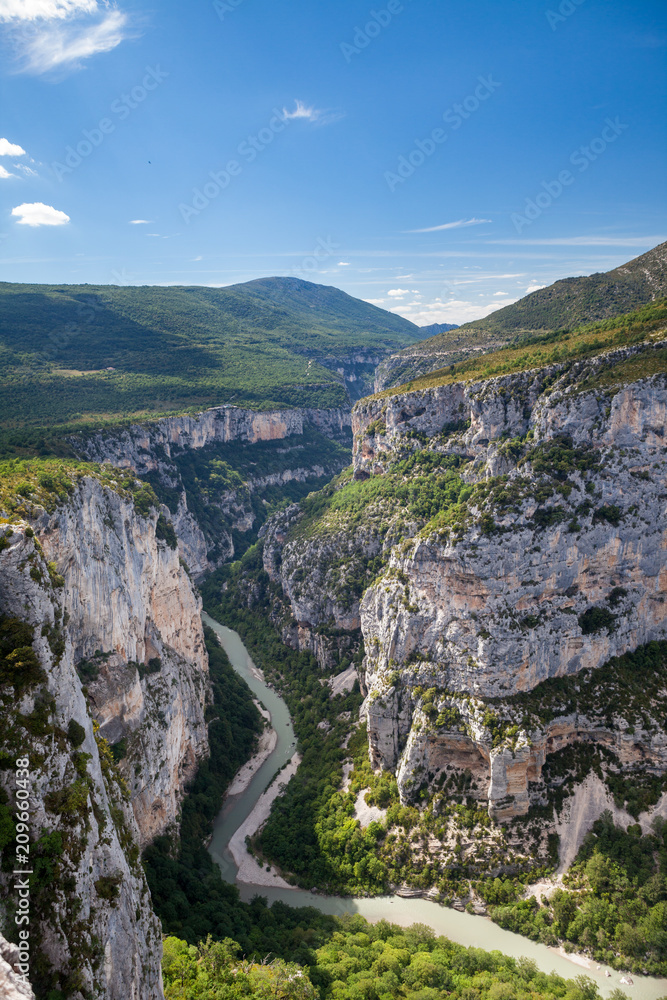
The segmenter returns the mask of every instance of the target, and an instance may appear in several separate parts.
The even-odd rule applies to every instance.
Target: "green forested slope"
[[[553,1000],[601,1000],[595,982],[583,974],[569,980],[539,971],[534,961],[524,957],[516,959],[475,947],[465,948],[419,924],[406,929],[383,920],[372,926],[359,915],[331,918],[332,929],[308,930],[301,940],[309,945],[307,963],[301,967],[278,956],[276,952],[241,960],[241,948],[231,939],[218,943],[207,941],[195,947],[173,936],[164,941],[163,969],[166,1000],[241,1000],[246,997],[265,1000],[445,1000]],[[627,1000],[627,994],[617,988],[610,993],[610,1000]]]
[[[636,309],[667,295],[667,243],[663,243],[648,252],[610,271],[586,276],[565,278],[525,296],[518,301],[494,312],[486,318],[474,321],[421,342],[417,347],[420,352],[429,353],[469,346],[508,341],[523,333],[552,331],[589,322],[608,319]]]
[[[0,284],[0,375],[4,388],[0,410],[0,428],[44,426],[182,411],[230,402],[254,408],[297,405],[326,406],[344,405],[347,397],[339,376],[318,363],[364,349],[383,352],[399,348],[419,338],[418,328],[399,317],[331,288],[288,278],[268,278],[226,288],[170,287],[65,286]]]
[[[549,333],[522,336],[506,346],[480,353],[470,358],[433,371],[399,386],[393,386],[377,394],[378,398],[455,382],[483,380],[558,363],[570,363],[615,349],[644,343],[646,347],[627,362],[614,357],[608,365],[602,365],[595,381],[604,384],[631,380],[667,371],[667,357],[664,347],[654,347],[653,342],[664,341],[667,330],[667,299],[663,299],[617,317]],[[592,387],[592,383],[587,383],[586,388]]]

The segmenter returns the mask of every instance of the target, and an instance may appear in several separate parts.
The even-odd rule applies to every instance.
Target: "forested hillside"
[[[343,375],[349,355],[369,355],[369,365],[387,353],[419,339],[419,329],[404,319],[331,288],[289,278],[270,278],[224,288],[17,285],[0,284],[0,373],[5,387],[0,412],[2,429],[113,421],[132,416],[155,416],[229,403],[259,409],[292,406],[326,407],[347,405],[348,396]]]
[[[597,273],[587,276],[565,278],[525,296],[518,301],[492,313],[488,317],[465,324],[457,329],[444,332],[421,342],[417,350],[428,353],[459,349],[465,345],[470,346],[509,341],[524,333],[551,331],[617,316],[664,297],[667,293],[667,243],[663,243],[650,251],[608,272]]]

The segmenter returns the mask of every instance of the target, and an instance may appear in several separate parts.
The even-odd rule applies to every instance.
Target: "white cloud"
[[[460,325],[473,320],[484,318],[493,312],[517,300],[511,299],[505,302],[493,302],[485,304],[469,302],[464,300],[455,300],[445,303],[435,301],[431,303],[400,305],[390,306],[390,311],[394,312],[409,320],[419,326],[426,326],[435,323],[452,323]]]
[[[9,142],[6,138],[0,138],[0,156],[22,156],[27,155],[25,150],[20,145]]]
[[[529,294],[536,291],[546,287],[545,285],[534,284],[527,287],[524,294]]]
[[[129,224],[136,225],[151,224],[151,220],[139,219],[129,220]]]
[[[5,179],[17,176],[6,170],[7,169],[0,164],[0,179]]]
[[[97,54],[110,51],[121,43],[126,36],[127,15],[117,10],[112,10],[99,23],[79,28],[51,27],[30,40],[26,48],[22,66],[24,71],[38,75],[63,67],[70,69],[81,68],[83,61]]]
[[[369,298],[364,300],[368,303],[377,306],[382,306],[387,301],[383,298],[377,299]]]
[[[405,231],[407,233],[425,233],[441,231],[486,223],[493,221],[489,219],[478,219],[474,217],[470,219],[463,219],[435,226]]]
[[[284,120],[290,120],[301,119],[315,124],[324,125],[329,124],[344,117],[344,113],[342,112],[330,109],[326,110],[318,109],[307,105],[299,99],[295,99],[295,109],[289,112],[287,108],[283,107],[282,112]]]
[[[406,289],[402,289],[398,288],[399,289],[392,289],[387,292],[390,297],[401,298],[410,293],[410,291]]]
[[[506,296],[510,293],[503,291],[499,291],[494,293],[494,296],[498,297],[499,296]]]
[[[64,19],[75,15],[96,12],[98,8],[97,0],[0,0],[0,21],[50,19]]]
[[[28,225],[32,227],[45,226],[59,226],[69,223],[70,217],[63,212],[45,204],[40,202],[34,203],[25,203],[13,208],[11,214],[18,218],[18,224]]]
[[[350,266],[350,264],[351,263],[347,262],[340,261],[339,263],[338,261],[338,266],[344,266],[342,267]]]
[[[40,0],[0,0],[0,21],[9,25],[16,54],[15,71],[38,75],[58,70],[73,70],[81,68],[84,61],[99,53],[110,51],[129,36],[128,16],[117,8],[110,0]],[[15,26],[19,28],[27,23],[31,24],[30,30],[11,31]]]

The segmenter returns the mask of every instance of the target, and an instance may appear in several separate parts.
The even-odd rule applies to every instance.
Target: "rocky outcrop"
[[[377,393],[389,388],[402,386],[411,380],[416,379],[479,354],[488,352],[502,346],[502,342],[489,342],[482,345],[452,346],[448,349],[428,351],[408,348],[383,360],[375,369],[373,391]]]
[[[456,774],[496,820],[507,820],[548,799],[543,773],[546,758],[572,745],[591,743],[613,757],[613,768],[663,773],[667,767],[665,728],[629,727],[617,713],[605,723],[584,710],[528,724],[510,707],[512,700],[555,678],[592,674],[615,657],[667,635],[667,514],[664,465],[667,424],[667,379],[663,373],[641,377],[642,365],[665,347],[665,342],[616,350],[586,361],[543,368],[477,382],[454,382],[362,400],[353,410],[354,480],[385,483],[369,492],[367,510],[348,519],[323,500],[316,520],[296,508],[266,527],[265,569],[282,587],[301,632],[329,618],[348,630],[354,625],[331,602],[331,580],[344,561],[382,559],[385,567],[367,582],[346,570],[342,581],[357,577],[356,603],[366,652],[363,683],[371,762],[396,774],[402,801],[413,802],[424,788],[431,793]],[[438,509],[428,477],[417,478],[420,460],[427,469],[453,469],[457,496]],[[410,483],[416,482],[417,501],[408,505]]]
[[[329,357],[312,354],[306,354],[317,360],[318,364],[334,372],[342,378],[352,403],[365,396],[372,390],[374,377],[378,367],[382,362],[383,352],[357,351],[348,355],[337,355]]]
[[[162,513],[172,521],[177,536],[180,556],[196,580],[235,556],[234,534],[253,535],[261,522],[255,497],[260,496],[269,488],[293,482],[312,482],[340,471],[347,460],[334,455],[323,456],[316,443],[327,439],[348,444],[350,435],[350,414],[348,410],[303,408],[259,412],[227,405],[210,409],[193,416],[172,417],[70,438],[70,444],[82,458],[127,469],[149,480],[168,503]],[[273,453],[275,471],[256,471],[252,455],[253,445],[286,440],[283,462],[277,461],[280,452]],[[211,461],[232,472],[231,482],[216,489],[208,480],[207,465]],[[228,461],[241,463],[244,476],[234,475]],[[203,454],[192,462],[192,452]],[[308,444],[299,445],[300,437]],[[224,449],[231,446],[233,455]]]
[[[133,805],[143,845],[175,822],[186,784],[195,774],[197,762],[209,751],[204,713],[208,684],[207,661],[200,615],[202,601],[195,593],[175,549],[155,537],[156,512],[149,517],[136,516],[131,501],[99,485],[94,478],[86,478],[69,504],[35,526],[45,553],[65,579],[63,602],[68,616],[75,660],[89,659],[97,650],[116,654],[103,667],[107,685],[93,684],[96,717],[102,726],[112,718],[122,727],[122,736],[112,732],[112,741],[131,735],[123,769],[131,788]],[[133,675],[133,685],[127,687],[127,668]],[[138,669],[145,675],[139,684]],[[145,669],[152,663],[157,669]]]
[[[35,1000],[34,994],[26,976],[19,972],[19,967],[21,963],[18,946],[10,943],[0,934],[0,995],[6,1000]]]
[[[130,494],[87,475],[79,478],[50,513],[34,505],[30,524],[18,520],[6,529],[0,553],[0,608],[5,646],[18,634],[24,663],[33,663],[31,676],[17,675],[12,689],[6,671],[0,684],[3,741],[13,758],[24,751],[30,758],[32,791],[30,829],[34,854],[50,851],[58,875],[35,889],[31,925],[35,947],[47,962],[37,963],[40,988],[66,988],[73,997],[88,991],[107,1000],[161,998],[160,935],[139,857],[141,847],[177,822],[185,787],[208,750],[205,710],[208,688],[208,670],[200,614],[201,605],[175,549],[156,535],[157,509],[139,515]],[[11,772],[3,770],[0,775],[10,802],[16,801]],[[12,907],[11,884],[4,881],[3,906]]]
[[[188,415],[164,418],[143,424],[134,424],[121,431],[99,431],[87,437],[72,437],[71,442],[76,451],[90,461],[107,462],[120,468],[130,468],[139,474],[160,470],[162,464],[176,452],[191,449],[198,450],[211,444],[238,441],[250,443],[280,439],[303,433],[305,426],[312,425],[328,437],[339,437],[350,425],[350,414],[345,410],[292,409],[269,411],[257,411],[226,405],[209,409],[193,416]]]
[[[151,909],[149,894],[139,856],[139,834],[128,797],[110,760],[108,748],[96,738],[84,693],[75,669],[74,632],[68,628],[59,588],[53,586],[46,561],[24,525],[15,525],[2,554],[1,601],[5,639],[13,621],[32,635],[31,654],[22,646],[23,664],[33,661],[32,682],[26,684],[25,669],[16,677],[19,688],[2,687],[2,744],[13,759],[22,753],[30,760],[30,856],[33,863],[40,857],[48,875],[35,881],[30,893],[30,978],[45,992],[58,988],[77,998],[94,992],[107,1000],[162,1000],[160,926]],[[13,879],[2,874],[2,908],[10,914],[17,904]],[[17,787],[13,770],[3,770],[1,780],[10,803],[16,808]]]

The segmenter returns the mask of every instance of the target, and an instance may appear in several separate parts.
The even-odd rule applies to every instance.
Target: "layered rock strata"
[[[238,441],[250,443],[283,439],[290,436],[303,434],[305,426],[311,425],[330,438],[340,436],[350,425],[350,411],[340,409],[322,410],[309,408],[268,411],[257,411],[226,405],[209,409],[193,416],[188,415],[164,418],[143,424],[136,424],[120,431],[101,431],[85,438],[73,437],[70,441],[79,454],[91,461],[106,462],[121,468],[130,468],[139,474],[160,470],[160,461],[171,458],[174,450],[198,450],[211,444]]]
[[[94,995],[109,1000],[162,1000],[160,927],[154,916],[140,858],[140,848],[177,821],[185,787],[208,748],[204,711],[208,689],[208,669],[200,616],[200,602],[174,548],[156,536],[157,511],[137,514],[131,496],[84,475],[51,513],[33,506],[30,520],[5,525],[0,554],[0,609],[7,667],[0,683],[2,750],[12,758],[25,754],[30,758],[31,806],[30,829],[32,857],[47,859],[51,876],[36,883],[30,903],[34,972],[41,989],[60,989],[75,997]],[[3,769],[0,778],[10,806],[17,801],[13,770]],[[1,908],[10,919],[15,903],[11,885],[4,876]],[[8,657],[6,648],[16,634],[21,647]],[[11,684],[11,671],[18,655],[23,665]],[[110,743],[121,751],[112,755]]]
[[[544,801],[542,770],[546,757],[569,745],[593,742],[612,752],[621,769],[639,768],[659,774],[667,770],[667,747],[662,722],[657,733],[631,729],[618,714],[605,725],[583,711],[525,729],[510,700],[550,679],[594,671],[612,658],[667,635],[667,379],[663,373],[640,377],[665,347],[665,342],[614,351],[590,360],[475,382],[456,382],[362,400],[353,410],[354,480],[384,483],[385,498],[347,521],[332,508],[313,527],[298,508],[272,521],[266,530],[265,570],[280,583],[301,632],[326,620],[347,631],[360,624],[366,651],[363,673],[371,759],[375,766],[396,772],[402,801],[412,801],[424,787],[433,793],[449,775],[468,775],[471,792],[500,821],[525,813],[531,804]],[[437,461],[449,461],[463,485],[456,502],[427,517],[391,497],[410,481],[409,461],[422,455],[437,472]],[[342,554],[367,564],[380,555],[386,566],[342,611],[331,599],[331,574],[356,575],[340,565]],[[495,731],[489,719],[496,715],[506,720]]]
[[[306,482],[339,472],[345,462],[317,461],[318,456],[300,453],[299,447],[292,444],[292,455],[280,471],[267,474],[246,474],[243,485],[221,490],[216,496],[190,498],[197,509],[207,508],[201,523],[189,508],[186,489],[179,470],[179,461],[190,453],[205,450],[213,455],[216,446],[235,443],[250,447],[263,442],[296,441],[310,430],[332,440],[349,442],[351,418],[349,410],[301,408],[259,412],[226,405],[209,409],[198,414],[164,418],[119,429],[100,431],[88,436],[73,436],[70,444],[82,458],[131,470],[140,476],[156,477],[161,486],[179,499],[163,512],[173,523],[177,536],[180,556],[197,580],[235,555],[233,532],[247,533],[253,530],[257,515],[251,500],[268,488],[295,481]]]

